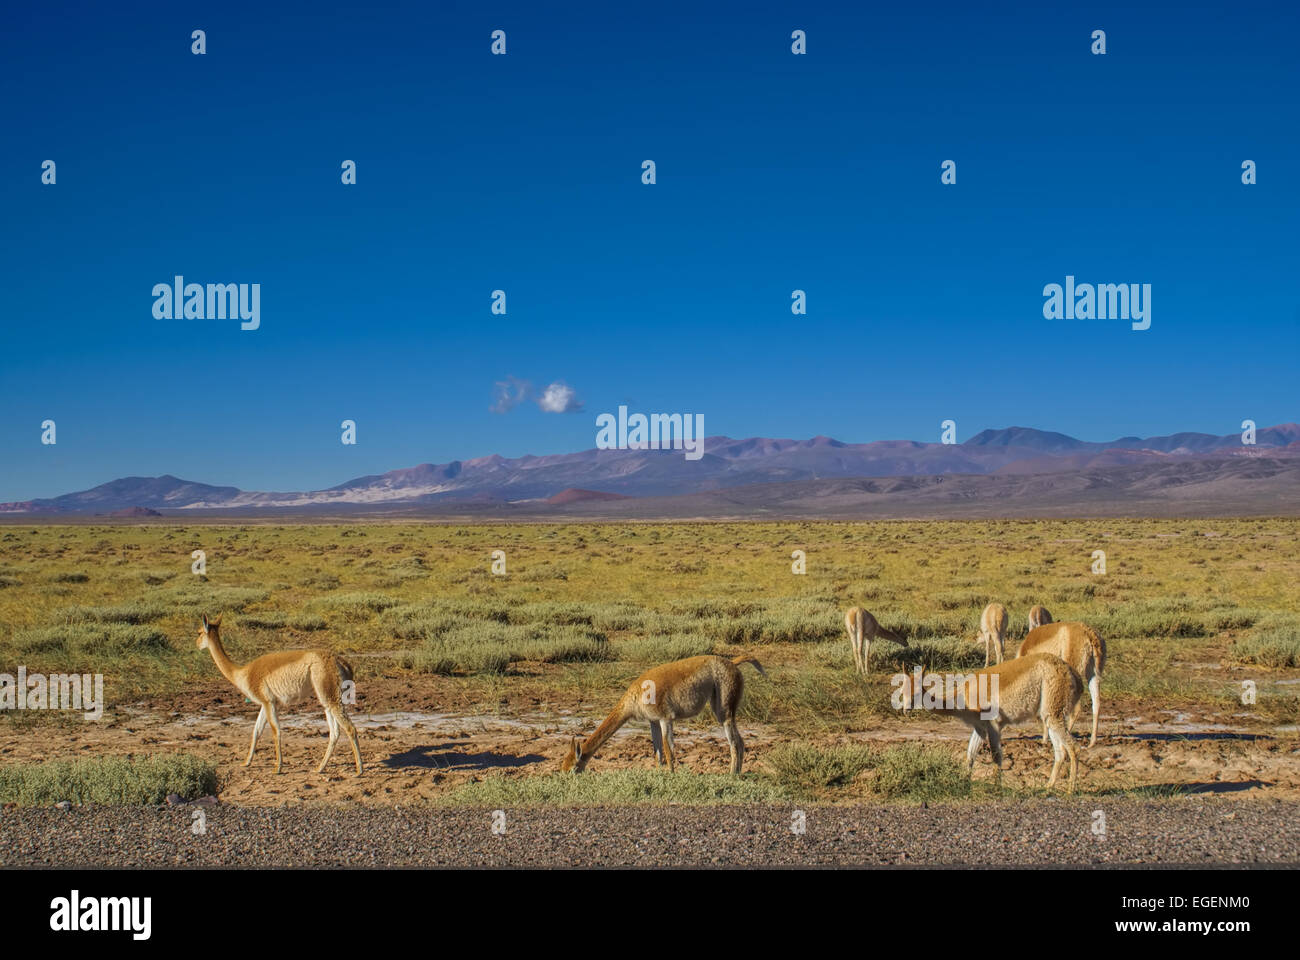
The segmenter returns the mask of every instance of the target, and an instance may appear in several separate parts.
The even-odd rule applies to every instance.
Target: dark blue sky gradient
[[[0,357],[0,501],[57,495],[125,475],[168,474],[251,489],[309,489],[420,462],[592,448],[595,416],[624,402],[641,411],[703,413],[708,435],[938,440],[940,420],[956,419],[961,440],[986,427],[1029,425],[1095,440],[1295,421],[1300,340],[1300,15],[1292,3],[1156,4],[923,4],[877,10],[861,4],[408,3],[328,6],[170,3],[22,5],[0,35],[3,347]],[[1070,274],[1082,282],[1152,283],[1153,326],[1140,334],[1123,321],[1044,321],[1042,287]],[[180,272],[191,282],[260,282],[263,326],[246,333],[233,321],[153,319],[151,288]],[[573,385],[585,406],[578,414],[545,414],[529,402],[504,415],[489,412],[494,382],[508,376]],[[358,421],[359,445],[339,444],[339,421]],[[42,419],[58,421],[58,446],[38,443]],[[808,317],[790,315],[792,289],[808,291]],[[792,29],[808,31],[808,56],[790,55]],[[507,30],[508,55],[489,55],[490,32]],[[507,290],[508,316],[488,312],[494,288]],[[940,162],[957,161],[958,185],[940,185]],[[1094,28],[1107,30],[1107,56],[1089,54]],[[339,183],[342,160],[358,162],[358,185]],[[190,54],[192,29],[207,30],[207,55]],[[44,159],[58,162],[58,185],[39,183]],[[658,184],[640,184],[642,160],[658,162]],[[1240,184],[1244,159],[1258,162],[1258,185]]]

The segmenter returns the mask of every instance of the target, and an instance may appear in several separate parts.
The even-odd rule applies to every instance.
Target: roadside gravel
[[[275,808],[216,805],[151,808],[94,807],[11,809],[0,812],[0,863],[7,867],[235,866],[240,867],[582,867],[943,865],[1300,864],[1300,802],[1184,798],[1171,800],[1031,800],[1010,804],[978,803],[913,806],[805,806],[805,832],[795,833],[795,808],[740,806],[517,809],[504,811],[504,823],[489,810],[425,807],[398,808],[309,806]],[[1105,833],[1095,833],[1096,811],[1104,813]]]

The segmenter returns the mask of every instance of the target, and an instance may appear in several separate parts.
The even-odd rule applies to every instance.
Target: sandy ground
[[[209,758],[218,765],[221,803],[260,807],[313,802],[390,806],[420,803],[458,785],[499,771],[514,777],[555,771],[570,735],[590,733],[594,704],[539,702],[523,697],[503,704],[496,715],[471,715],[437,708],[456,701],[444,677],[368,679],[362,701],[350,710],[359,732],[366,775],[356,778],[349,747],[341,739],[325,774],[314,773],[326,746],[327,728],[316,704],[304,704],[282,713],[284,772],[276,777],[270,730],[264,733],[251,767],[243,767],[257,710],[220,680],[198,684],[179,697],[112,708],[96,723],[9,729],[0,740],[0,763],[90,756],[186,751]],[[1080,791],[1104,796],[1134,786],[1182,785],[1185,793],[1300,801],[1300,737],[1248,716],[1145,708],[1104,698],[1099,740],[1092,749],[1079,737]],[[847,736],[815,737],[817,744],[922,739],[951,743],[955,754],[964,749],[968,732],[956,720],[937,718],[905,723],[891,722]],[[1027,726],[1007,731],[1004,782],[1008,787],[1042,787],[1050,767],[1050,752]],[[677,730],[679,762],[695,772],[726,772],[727,750],[719,728],[702,724]],[[653,766],[647,727],[630,723],[595,756],[589,770]],[[746,769],[762,769],[764,753],[779,741],[772,728],[750,723],[740,726],[747,746]],[[975,770],[976,780],[992,779],[994,773],[986,750]],[[1086,727],[1086,708],[1076,734]]]

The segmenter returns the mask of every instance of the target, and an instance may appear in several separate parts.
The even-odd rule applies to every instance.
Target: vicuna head
[[[582,752],[581,745],[576,737],[571,739],[571,744],[561,764],[561,772],[582,772],[585,767],[585,757]]]
[[[209,649],[209,640],[218,641],[219,628],[223,615],[219,615],[214,621],[209,621],[205,613],[202,620],[202,626],[199,632],[197,640],[197,646],[199,650]]]

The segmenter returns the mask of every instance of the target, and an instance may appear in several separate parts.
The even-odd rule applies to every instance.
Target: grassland
[[[773,678],[748,682],[741,720],[761,724],[780,742],[764,759],[766,797],[834,794],[837,780],[876,784],[934,764],[934,757],[839,753],[846,735],[885,724],[908,725],[890,709],[888,674],[917,663],[936,669],[977,667],[984,657],[974,640],[980,610],[993,598],[1012,612],[1010,652],[1023,635],[1028,607],[1043,602],[1057,620],[1085,619],[1106,637],[1111,652],[1104,689],[1107,708],[1135,712],[1203,710],[1281,729],[1297,720],[1296,678],[1300,655],[1300,521],[1287,519],[819,523],[674,523],[465,525],[352,523],[347,525],[173,524],[0,527],[0,671],[103,673],[108,709],[145,701],[155,705],[225,683],[194,642],[201,613],[224,614],[223,640],[238,661],[290,646],[324,647],[357,655],[359,688],[375,678],[453,698],[458,711],[511,712],[524,699],[544,710],[564,704],[594,722],[632,678],[651,664],[695,654],[754,652]],[[841,620],[844,608],[861,603],[909,644],[876,643],[870,679],[855,676]],[[67,715],[0,713],[0,737],[23,737],[38,727],[82,722]],[[528,788],[540,802],[559,801],[575,788],[539,782]],[[871,786],[867,796],[920,796],[920,788]],[[1259,684],[1256,704],[1240,704],[1243,679]],[[611,798],[641,788],[634,779],[609,785]],[[190,572],[195,549],[206,552],[206,575]],[[491,572],[494,550],[506,551],[506,574]],[[792,573],[794,550],[806,552],[806,574]],[[1094,550],[1106,551],[1106,573],[1092,573]],[[708,731],[714,722],[707,713],[684,727]],[[486,799],[489,786],[466,787]],[[927,783],[947,776],[936,766]]]

